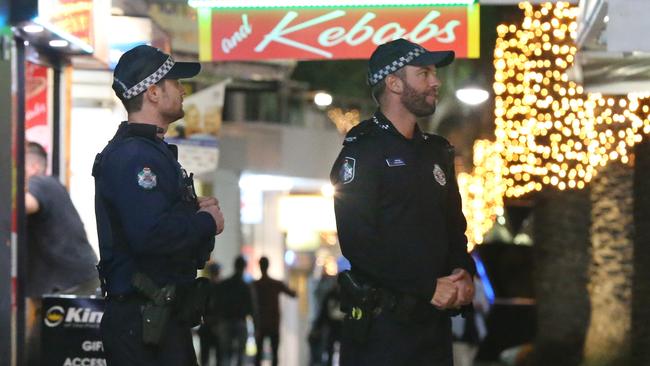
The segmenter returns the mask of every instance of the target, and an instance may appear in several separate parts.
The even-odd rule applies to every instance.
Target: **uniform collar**
[[[157,134],[163,130],[161,128],[154,125],[149,124],[135,123],[131,123],[124,121],[119,125],[118,133],[122,133],[126,135],[144,137],[149,139],[154,140],[158,139]]]
[[[381,129],[388,132],[396,135],[408,141],[418,141],[427,140],[428,136],[421,131],[417,123],[415,124],[414,128],[413,139],[408,139],[404,136],[397,130],[393,124],[381,111],[377,110],[374,114],[371,120]]]

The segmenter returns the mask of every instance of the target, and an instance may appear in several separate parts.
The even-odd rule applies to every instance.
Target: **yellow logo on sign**
[[[360,308],[356,307],[354,307],[353,306],[351,315],[354,320],[360,320],[363,316],[363,312]]]

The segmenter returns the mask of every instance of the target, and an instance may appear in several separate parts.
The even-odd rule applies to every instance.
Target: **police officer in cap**
[[[475,272],[474,263],[466,251],[466,222],[461,210],[461,200],[455,176],[453,149],[443,137],[422,132],[416,122],[418,118],[434,114],[440,83],[436,70],[451,63],[455,57],[452,51],[431,51],[404,39],[397,39],[379,46],[369,59],[368,82],[379,108],[372,117],[351,129],[345,138],[342,150],[332,168],[331,179],[336,188],[335,209],[339,238],[343,254],[352,263],[350,287],[339,274],[346,316],[344,323],[341,357],[341,366],[415,366],[424,365],[449,366],[453,364],[450,316],[470,309],[474,290],[472,276]]]
[[[178,163],[176,146],[168,144],[162,139],[170,124],[184,116],[182,105],[184,90],[179,80],[197,75],[201,64],[192,62],[176,62],[172,57],[153,47],[142,45],[130,50],[121,57],[114,71],[113,89],[127,110],[128,120],[121,123],[114,137],[97,157],[93,169],[96,192],[96,212],[101,260],[99,270],[107,297],[106,307],[101,324],[103,343],[109,365],[197,365],[189,324],[178,317],[179,309],[168,310],[166,301],[171,301],[182,287],[194,283],[197,268],[202,268],[214,246],[214,237],[224,229],[224,220],[217,199],[213,197],[196,197],[191,176]],[[148,322],[157,323],[161,327],[153,331],[160,338],[153,343],[144,339],[143,325],[149,333]],[[143,314],[149,309],[156,309],[151,318],[147,317],[143,324]],[[134,279],[137,273],[146,286],[138,287]],[[159,295],[164,288],[162,300]]]

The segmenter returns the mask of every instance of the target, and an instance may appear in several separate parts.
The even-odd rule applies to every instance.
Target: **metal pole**
[[[13,145],[15,108],[13,96],[13,36],[8,23],[9,10],[7,1],[0,0],[0,202],[5,203],[0,205],[0,365],[16,365],[16,312],[15,293],[12,291],[15,267],[12,254],[16,239],[14,221],[13,207],[15,207],[14,183],[15,171],[15,163],[12,152]]]
[[[16,355],[17,365],[26,365],[26,299],[25,290],[27,267],[27,246],[25,200],[25,107],[25,51],[24,40],[15,37],[14,80],[15,86],[13,99],[15,104],[14,122],[14,157],[16,178],[14,182],[15,202],[14,216],[15,236],[13,252],[16,259],[13,272],[15,286],[14,290],[16,307]]]

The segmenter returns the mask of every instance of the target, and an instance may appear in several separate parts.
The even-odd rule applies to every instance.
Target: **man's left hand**
[[[470,304],[473,299],[475,290],[473,280],[471,275],[464,269],[460,268],[456,268],[452,273],[452,275],[450,276],[456,285],[458,290],[457,292],[458,296],[455,305],[458,307]]]
[[[199,197],[197,198],[199,205],[200,208],[205,208],[209,206],[217,206],[217,208],[221,208],[219,206],[219,200],[214,197]]]

